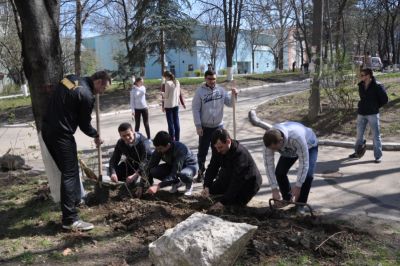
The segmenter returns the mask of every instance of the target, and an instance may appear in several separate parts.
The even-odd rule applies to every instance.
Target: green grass
[[[385,73],[378,75],[378,79],[382,79],[395,78],[400,78],[400,72],[395,72],[397,73]]]
[[[20,107],[26,106],[30,106],[31,104],[31,99],[28,95],[28,97],[24,97],[22,96],[20,97],[8,99],[0,99],[0,112],[9,110],[14,109]]]

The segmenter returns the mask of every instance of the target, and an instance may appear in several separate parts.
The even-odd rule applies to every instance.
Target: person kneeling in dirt
[[[204,188],[202,192],[202,197],[209,197],[210,195],[218,195],[222,194],[222,198],[212,206],[210,210],[221,210],[226,205],[235,205],[244,206],[256,195],[262,183],[262,178],[257,166],[248,150],[237,141],[231,138],[227,130],[223,129],[217,129],[212,136],[211,142],[217,152],[213,154],[209,165],[205,174]]]
[[[285,122],[276,124],[269,130],[267,130],[263,137],[263,141],[265,146],[264,153],[264,160],[267,176],[271,186],[273,199],[281,200],[280,192],[284,201],[292,201],[306,204],[313,179],[314,172],[318,154],[318,140],[314,132],[309,128],[297,122]],[[291,188],[287,175],[289,170],[299,158],[299,165],[297,175],[297,180],[295,186]],[[274,156],[274,152],[279,152],[281,155],[275,169]],[[304,206],[298,206],[296,211],[300,214],[304,214]]]
[[[172,185],[170,193],[176,193],[179,186],[186,185],[186,190],[185,195],[189,197],[192,193],[192,186],[193,178],[198,170],[197,158],[187,146],[178,141],[173,141],[168,133],[164,131],[158,132],[153,141],[155,149],[152,155],[149,163],[147,167],[147,180],[141,178],[141,188],[138,189],[138,196],[141,196],[142,188],[146,186],[146,183],[152,186],[146,191],[151,194],[154,194],[161,188]],[[153,186],[153,177],[162,181],[158,184]],[[162,159],[165,163],[163,164],[159,164]]]
[[[144,169],[151,155],[149,140],[145,138],[142,134],[133,131],[131,123],[123,123],[119,125],[118,130],[120,138],[116,144],[109,162],[109,174],[112,182],[124,181],[129,184],[129,187],[132,188],[145,169]],[[121,161],[122,155],[126,158]]]

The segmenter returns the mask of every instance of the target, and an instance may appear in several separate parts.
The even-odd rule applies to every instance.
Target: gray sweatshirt
[[[204,127],[213,128],[218,127],[223,125],[223,112],[224,104],[230,107],[232,106],[231,97],[231,92],[226,92],[225,89],[217,85],[212,89],[204,84],[197,89],[193,98],[192,103],[192,110],[194,121],[196,128],[200,128]]]
[[[314,132],[309,128],[297,122],[285,122],[273,125],[273,128],[282,132],[284,137],[284,143],[282,149],[278,152],[284,157],[294,158],[298,156],[299,162],[297,177],[296,186],[300,188],[305,181],[309,166],[309,152],[308,150],[318,145],[318,140]],[[264,161],[267,175],[272,189],[277,188],[278,186],[275,174],[274,151],[264,147]]]

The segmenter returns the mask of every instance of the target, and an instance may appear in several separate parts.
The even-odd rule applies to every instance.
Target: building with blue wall
[[[168,70],[174,73],[177,77],[192,76],[197,72],[203,73],[207,69],[211,59],[206,30],[206,26],[202,25],[197,25],[193,31],[192,36],[194,45],[190,51],[177,50],[173,49],[166,52],[166,61]],[[86,49],[92,49],[96,56],[98,63],[98,69],[117,70],[118,66],[113,57],[117,54],[126,52],[121,36],[114,34],[107,34],[83,39],[83,44]],[[234,64],[234,73],[244,74],[245,73],[251,73],[253,64],[252,59],[251,48],[247,36],[249,32],[244,30],[239,33],[237,45],[233,58]],[[258,41],[255,51],[254,73],[264,73],[274,70],[274,60],[268,45],[274,40],[272,35],[262,34],[258,37]],[[146,78],[160,78],[161,74],[161,67],[157,60],[157,56],[149,55],[146,62],[145,75]],[[218,73],[222,74],[226,68],[226,64],[225,45],[223,39],[218,41],[217,58],[214,68]],[[225,35],[222,32],[221,36]]]

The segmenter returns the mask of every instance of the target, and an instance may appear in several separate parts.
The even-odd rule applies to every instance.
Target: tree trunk
[[[278,66],[279,70],[283,70],[284,66],[284,50],[283,46],[281,46],[279,47],[278,56]]]
[[[75,73],[77,76],[81,76],[81,54],[82,34],[82,9],[83,9],[82,5],[81,0],[76,0],[76,8],[75,29],[75,46],[74,57],[75,69]]]
[[[231,49],[227,47],[226,50],[227,69],[227,81],[232,81],[233,79],[233,51],[231,51]]]
[[[323,0],[314,0],[313,13],[313,32],[312,36],[313,46],[312,48],[314,53],[313,58],[314,64],[315,66],[313,75],[313,79],[311,87],[311,94],[309,100],[309,104],[308,119],[311,121],[316,121],[320,108],[320,89],[319,87],[321,75],[322,63],[321,51],[323,30]]]
[[[19,0],[15,0],[16,7],[21,21],[21,36],[23,65],[26,77],[28,79],[32,103],[32,107],[42,155],[52,194],[54,201],[59,201],[60,191],[60,174],[45,146],[41,136],[42,119],[47,107],[50,94],[63,75],[61,51],[61,46],[59,36],[59,20],[60,6],[58,1],[48,0],[37,0],[31,1]]]
[[[161,33],[160,40],[160,52],[161,70],[161,77],[166,70],[165,53],[165,34],[163,30],[161,30],[160,35]]]
[[[255,71],[255,51],[256,50],[252,49],[252,72],[254,75]]]

